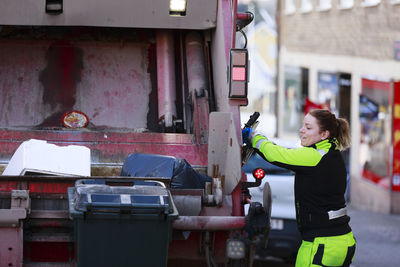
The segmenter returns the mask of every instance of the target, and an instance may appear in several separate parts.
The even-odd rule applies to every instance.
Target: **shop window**
[[[379,4],[380,4],[381,0],[364,0],[361,2],[361,6],[366,7],[375,6]]]
[[[339,95],[338,90],[339,92],[338,83],[338,77],[336,73],[320,72],[318,74],[318,101],[320,104],[324,104],[334,113],[338,116],[339,100]]]
[[[350,123],[351,123],[350,119],[351,107],[351,74],[347,73],[340,73],[339,76],[339,117],[345,118]]]
[[[318,7],[317,8],[318,11],[325,11],[331,9],[332,5],[331,0],[320,0],[319,3]]]
[[[349,9],[353,7],[354,5],[354,0],[340,0],[338,8],[341,9]]]
[[[360,108],[359,112],[361,128],[361,135],[359,155],[360,165],[362,168],[362,177],[371,181],[387,189],[389,188],[390,180],[390,152],[392,137],[392,104],[391,83],[367,79],[362,79],[362,92],[360,96]]]
[[[301,3],[301,12],[304,13],[311,12],[313,8],[312,0],[302,0]]]
[[[292,66],[286,65],[284,70],[285,82],[285,91],[284,112],[283,129],[285,133],[289,134],[293,134],[297,135],[299,130],[301,126],[304,115],[304,102],[308,94],[308,69]]]
[[[294,14],[296,10],[296,8],[294,0],[285,0],[285,14]]]

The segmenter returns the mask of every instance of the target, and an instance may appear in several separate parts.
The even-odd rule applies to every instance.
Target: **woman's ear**
[[[326,130],[322,132],[321,135],[321,140],[325,140],[325,139],[329,138],[330,134],[331,133],[327,130]]]

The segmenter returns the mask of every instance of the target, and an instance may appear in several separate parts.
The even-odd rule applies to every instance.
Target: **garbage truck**
[[[247,105],[248,57],[246,48],[235,46],[236,34],[252,20],[252,13],[237,13],[237,0],[138,0],[134,1],[50,0],[0,0],[0,168],[0,266],[99,266],[82,263],[89,254],[112,261],[120,250],[132,259],[122,266],[140,266],[135,264],[158,256],[159,242],[163,242],[162,266],[242,266],[252,266],[256,239],[269,233],[268,187],[264,203],[252,203],[248,188],[258,183],[248,183],[242,171],[240,106]],[[154,233],[159,226],[149,226],[148,221],[137,223],[154,210],[138,205],[140,212],[126,209],[126,203],[152,202],[155,198],[157,207],[164,207],[165,236],[159,239]],[[181,175],[174,187],[173,173],[182,161],[185,169],[201,180],[200,185],[184,186],[186,177]],[[142,160],[138,166],[147,168],[148,173],[121,175],[130,158],[139,156]],[[113,187],[120,206],[117,212],[100,198]],[[97,195],[103,204],[93,217],[93,225],[87,224]],[[148,166],[155,162],[169,162],[160,176]],[[67,147],[86,148],[73,154],[54,152]],[[244,215],[244,204],[250,204],[249,216]],[[104,250],[95,250],[101,242],[106,244]],[[122,246],[133,246],[125,252],[120,243],[126,238]],[[134,251],[144,246],[148,247],[139,254]],[[138,191],[146,193],[137,201]],[[113,223],[107,224],[112,216],[117,216]],[[102,229],[97,223],[106,225]]]

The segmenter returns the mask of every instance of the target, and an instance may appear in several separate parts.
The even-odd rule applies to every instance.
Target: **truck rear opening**
[[[66,27],[58,28],[50,27],[2,26],[0,47],[1,95],[2,100],[0,122],[5,140],[8,133],[18,134],[20,139],[43,137],[51,141],[84,141],[91,142],[94,163],[121,163],[128,154],[134,151],[131,147],[122,148],[112,147],[104,150],[96,145],[112,143],[128,143],[138,141],[143,144],[148,140],[156,142],[161,139],[181,143],[193,142],[187,134],[191,134],[196,130],[192,123],[192,103],[190,99],[192,92],[184,90],[184,75],[189,69],[181,64],[186,56],[175,52],[183,43],[184,33],[168,31],[166,33],[155,30],[98,28],[90,27]],[[64,114],[74,110],[82,112],[90,119],[87,127],[75,131],[64,127],[62,121]],[[196,89],[207,99],[206,114],[202,117],[208,117],[209,102],[208,98],[210,87],[206,78],[208,73],[204,60],[200,66],[204,73],[202,87]],[[192,41],[202,49],[204,44],[202,33],[193,32],[197,39]],[[10,153],[17,148],[10,143],[9,150],[2,150],[2,158],[6,161]],[[204,165],[200,158],[193,162],[189,155],[183,155],[193,164]],[[206,143],[207,122],[205,120],[203,132],[202,143]],[[180,133],[185,135],[158,135],[165,132]],[[42,134],[49,134],[55,137],[48,139]],[[203,50],[198,51],[204,55]]]

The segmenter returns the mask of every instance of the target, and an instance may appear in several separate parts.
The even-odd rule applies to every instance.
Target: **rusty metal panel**
[[[212,112],[210,115],[210,120],[208,160],[208,176],[221,178],[223,190],[224,194],[230,195],[241,179],[241,157],[239,141],[238,141],[232,113],[224,112]]]
[[[0,184],[0,192],[11,192],[13,190],[19,189],[19,183],[16,181],[1,181]]]
[[[0,209],[0,235],[2,240],[0,243],[0,266],[22,266],[23,256],[23,225],[22,220],[26,218],[27,213],[30,208],[30,203],[29,192],[25,190],[12,190],[11,195],[11,205],[10,209]]]
[[[175,156],[186,159],[191,165],[207,166],[207,144],[195,144],[193,135],[189,134],[140,133],[101,131],[96,132],[80,131],[49,131],[32,130],[28,131],[6,130],[0,130],[0,160],[7,163],[15,151],[22,142],[29,139],[41,139],[59,145],[68,145],[73,144],[86,146],[91,149],[91,163],[108,163],[113,164],[117,163],[122,164],[125,160],[127,156],[133,153],[148,153]]]
[[[77,100],[75,105],[88,115],[92,124],[99,126],[106,125],[110,127],[128,128],[145,129],[147,125],[147,116],[149,104],[149,95],[151,91],[151,87],[150,76],[148,72],[148,43],[130,44],[122,44],[118,47],[112,46],[100,46],[93,44],[82,48],[84,56],[83,62],[82,79],[81,83],[77,88]]]
[[[17,130],[13,129],[9,130],[0,130],[0,140],[7,140],[19,143],[24,140],[29,139],[41,139],[41,137],[53,143],[63,143],[67,144],[70,142],[79,143],[83,143],[91,141],[101,143],[146,143],[169,144],[177,144],[188,145],[193,144],[193,136],[189,134],[156,133],[138,133],[113,131],[109,129],[105,129],[101,131],[69,130],[38,130],[34,128],[29,129]]]
[[[213,35],[213,41],[211,44],[211,56],[213,60],[213,72],[215,97],[217,102],[218,110],[226,112],[230,110],[228,99],[228,94],[229,90],[228,85],[228,77],[227,66],[229,66],[229,52],[232,47],[232,42],[233,38],[232,33],[233,25],[231,19],[227,17],[229,16],[223,15],[230,11],[231,13],[229,0],[220,0],[221,5],[218,10],[218,24],[216,30]]]
[[[11,227],[1,228],[0,226],[0,234],[1,238],[0,247],[0,266],[11,266],[22,267],[23,261],[23,232],[22,227]]]
[[[29,0],[0,0],[0,24],[11,25],[29,25],[92,26],[121,27],[150,28],[191,29],[206,29],[215,27],[216,24],[217,0],[187,0],[186,16],[169,16],[169,1],[165,0],[120,0],[116,1],[100,0],[73,0],[63,1],[63,12],[57,15],[45,14],[45,1]]]
[[[173,228],[179,230],[192,230],[203,231],[234,230],[239,230],[245,227],[246,222],[244,216],[179,216],[179,218],[173,222]]]
[[[186,240],[174,240],[170,244],[168,252],[168,256],[169,260],[168,265],[171,266],[182,266],[182,262],[185,263],[184,259],[185,260],[196,260],[201,262],[199,263],[204,263],[205,259],[204,248],[201,247],[201,243],[204,242],[203,236],[202,235],[206,232],[196,231],[192,231]],[[213,255],[215,260],[222,266],[226,263],[226,241],[229,236],[229,231],[217,231],[213,232],[214,236],[212,243]],[[189,266],[193,265],[193,262],[188,262],[185,266]],[[201,266],[196,264],[193,266]]]
[[[46,48],[44,44],[36,44],[30,41],[21,43],[11,42],[6,42],[0,41],[0,127],[8,126],[29,125],[34,125],[40,123],[44,115],[38,107],[41,107],[40,103],[43,93],[39,86],[38,78],[39,70],[45,66],[45,52]]]
[[[74,110],[82,111],[89,117],[90,127],[112,127],[134,129],[142,132],[147,126],[147,117],[149,106],[149,95],[151,91],[150,75],[148,71],[148,51],[151,44],[147,42],[103,42],[99,43],[89,42],[76,42],[64,40],[54,41],[0,40],[0,127],[39,126],[62,126],[62,117],[64,113]]]
[[[209,126],[209,105],[208,98],[207,96],[203,97],[197,97],[194,93],[192,96],[193,102],[194,116],[193,120],[195,125],[196,142],[198,143],[205,144],[208,142]]]

